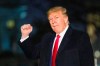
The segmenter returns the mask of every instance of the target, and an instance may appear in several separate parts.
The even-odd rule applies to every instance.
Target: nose
[[[52,24],[55,24],[56,23],[55,19],[52,19]]]

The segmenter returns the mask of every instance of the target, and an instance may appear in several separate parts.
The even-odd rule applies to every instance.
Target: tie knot
[[[57,38],[60,38],[60,35],[57,35]]]

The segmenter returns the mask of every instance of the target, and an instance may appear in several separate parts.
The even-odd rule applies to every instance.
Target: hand
[[[32,31],[33,27],[29,24],[25,24],[21,26],[21,36],[22,34],[21,38],[25,38],[25,37],[29,36],[29,35]]]

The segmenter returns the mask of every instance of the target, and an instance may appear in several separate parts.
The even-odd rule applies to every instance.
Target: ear
[[[68,16],[66,16],[67,22],[68,20]]]
[[[64,18],[66,24],[68,21],[68,16],[66,16]]]

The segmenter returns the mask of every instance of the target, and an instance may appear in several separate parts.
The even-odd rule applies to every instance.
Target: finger
[[[29,24],[25,24],[21,26],[21,30],[32,30],[32,26]]]

